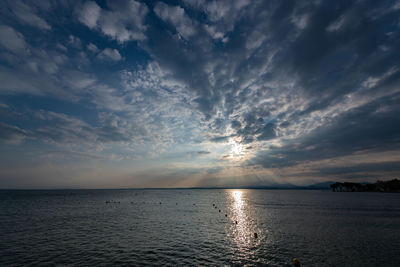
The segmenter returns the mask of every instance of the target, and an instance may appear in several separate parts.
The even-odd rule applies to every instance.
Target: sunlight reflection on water
[[[234,253],[237,255],[241,255],[246,254],[248,257],[255,253],[256,250],[261,241],[262,237],[259,231],[251,212],[249,203],[247,203],[246,195],[246,191],[238,190],[234,190],[229,192],[230,193],[229,206],[229,218],[231,222],[230,226],[229,237],[234,244],[233,246],[235,249]],[[254,237],[254,233],[257,233],[258,237],[256,238]]]

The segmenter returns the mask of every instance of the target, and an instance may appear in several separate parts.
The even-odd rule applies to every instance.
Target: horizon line
[[[39,191],[52,190],[56,191],[67,190],[211,190],[234,189],[251,189],[282,190],[309,190],[316,189],[314,190],[326,189],[330,189],[326,187],[314,187],[311,185],[308,186],[286,186],[288,187],[282,186],[283,187],[276,186],[272,186],[240,187],[140,187],[134,188],[136,187],[128,188],[0,188],[0,191]]]

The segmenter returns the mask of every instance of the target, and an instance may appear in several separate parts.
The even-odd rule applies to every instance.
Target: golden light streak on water
[[[230,213],[229,215],[231,222],[230,232],[235,243],[237,248],[243,253],[249,253],[249,250],[260,243],[261,238],[260,234],[257,230],[254,219],[249,211],[250,206],[245,197],[246,191],[238,190],[232,190],[230,196],[231,196],[230,205]],[[254,233],[258,233],[258,238],[254,238]]]

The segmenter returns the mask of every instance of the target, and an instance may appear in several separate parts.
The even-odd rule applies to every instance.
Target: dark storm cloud
[[[229,136],[218,136],[210,138],[210,141],[218,143],[220,142],[224,142],[228,141],[230,137],[234,137],[231,135]]]
[[[376,152],[400,149],[400,93],[394,96],[386,97],[351,110],[341,115],[313,131],[308,135],[294,140],[280,148],[272,148],[266,151],[260,151],[257,157],[250,161],[250,164],[259,164],[266,168],[276,168],[295,165],[306,162],[314,161],[336,157],[350,155],[367,150]]]
[[[369,173],[380,172],[399,172],[400,170],[400,162],[396,161],[391,162],[369,163],[358,164],[350,166],[334,167],[330,168],[326,167],[320,169],[319,168],[317,172],[322,175],[339,175],[346,174],[353,175],[353,173],[365,172]]]
[[[242,122],[244,127],[240,127],[241,125],[237,124],[237,127],[231,127],[236,130],[236,136],[241,137],[243,143],[247,144],[252,142],[257,139],[258,140],[263,141],[272,139],[276,137],[275,125],[273,123],[269,123],[265,124],[264,120],[261,116],[257,118],[255,114],[260,115],[260,113],[256,111],[252,111],[255,113],[249,113],[245,114]]]
[[[301,171],[288,175],[294,177],[323,177],[329,180],[337,180],[338,178],[342,180],[354,179],[358,179],[363,182],[367,181],[371,181],[393,177],[396,177],[400,171],[400,161],[385,161],[381,162],[355,163],[349,162],[342,165],[338,165],[330,167],[328,166],[321,166],[317,164],[312,167],[306,171]]]
[[[264,141],[262,140],[267,140],[272,139],[276,137],[275,126],[275,125],[271,123],[267,123],[260,131],[259,130],[260,134],[257,138],[259,140]]]
[[[314,99],[303,113],[308,113],[318,109],[322,109],[336,99],[341,98],[347,93],[358,90],[360,81],[371,76],[380,76],[398,64],[400,54],[396,48],[399,44],[398,18],[399,10],[390,9],[393,2],[385,1],[378,3],[374,1],[355,2],[324,2],[313,10],[310,15],[308,25],[286,49],[277,54],[276,58],[278,69],[291,72],[299,78],[298,83],[307,95]],[[379,14],[377,10],[387,8],[387,13]],[[372,17],[375,12],[377,17]]]
[[[202,113],[208,118],[214,113],[214,103],[219,101],[219,97],[212,89],[208,80],[208,76],[204,71],[204,67],[207,61],[207,57],[204,57],[205,48],[203,46],[209,46],[206,40],[205,44],[199,43],[193,43],[194,48],[190,47],[188,43],[182,41],[179,35],[175,35],[168,31],[158,29],[156,25],[154,25],[154,30],[149,32],[149,40],[146,46],[150,54],[154,56],[163,67],[169,69],[177,79],[182,81],[189,86],[189,88],[197,93],[197,97],[194,102]]]

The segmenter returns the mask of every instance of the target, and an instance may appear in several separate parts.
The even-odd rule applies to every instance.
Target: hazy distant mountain
[[[304,186],[299,186],[288,183],[280,184],[276,183],[276,184],[263,185],[255,186],[250,186],[242,187],[240,188],[257,189],[330,189],[330,185],[336,183],[333,181],[326,181],[328,182],[324,182],[312,184]]]
[[[305,187],[305,188],[316,189],[330,189],[330,185],[334,184],[336,182],[330,181],[325,182],[317,183],[306,186]]]

